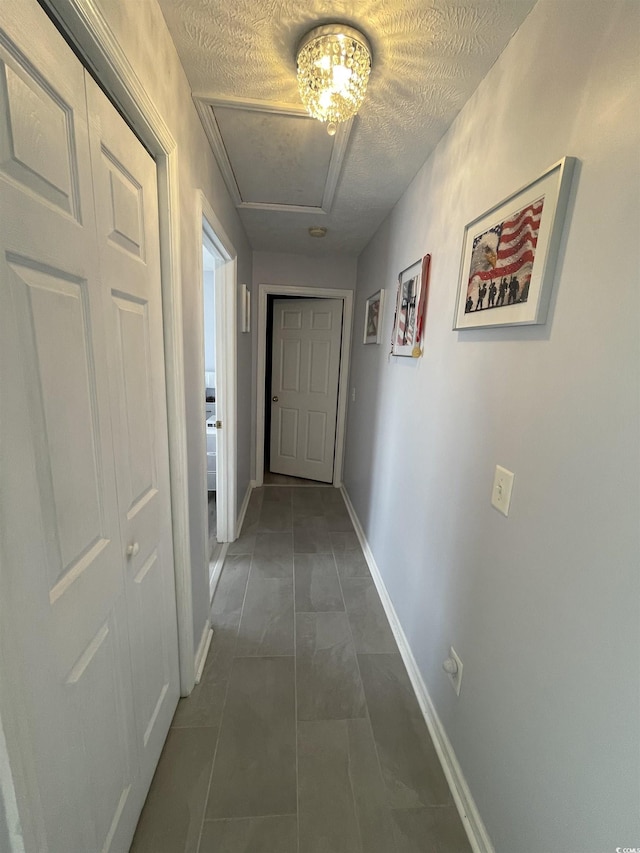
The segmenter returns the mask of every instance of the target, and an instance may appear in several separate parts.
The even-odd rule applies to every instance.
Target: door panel
[[[280,357],[279,361],[280,369],[280,377],[279,386],[282,391],[300,392],[301,340],[282,340],[280,346]]]
[[[149,439],[153,434],[153,420],[152,401],[150,397],[151,379],[148,320],[148,305],[125,295],[112,291],[115,336],[114,342],[118,360],[118,404],[122,413],[123,441],[121,451],[126,457],[119,489],[128,519],[132,519],[157,493],[157,478],[154,461],[153,446]]]
[[[327,414],[324,412],[317,412],[310,410],[307,417],[307,431],[304,456],[305,461],[312,462],[323,463],[325,456],[325,449],[327,437]]]
[[[329,382],[330,378],[329,373],[331,365],[331,341],[311,341],[310,346],[309,369],[308,386],[310,394],[318,394],[327,396],[329,392]]]
[[[32,193],[79,219],[78,176],[76,155],[74,142],[73,107],[62,99],[30,63],[13,41],[0,38],[2,60],[0,72],[0,109],[6,118],[0,133],[0,163],[3,172]]]
[[[65,276],[63,272],[40,266],[29,266],[27,261],[9,260],[11,288],[18,321],[18,336],[21,342],[21,357],[29,380],[32,422],[40,424],[38,453],[42,468],[42,487],[47,493],[47,530],[51,553],[48,569],[51,603],[55,601],[90,563],[87,558],[107,543],[103,522],[102,488],[98,450],[100,445],[96,408],[91,390],[97,382],[90,347],[91,333],[86,283]]]
[[[105,219],[108,224],[106,236],[110,242],[144,261],[144,223],[142,187],[127,171],[125,167],[118,161],[110,150],[103,146],[101,151],[104,167],[108,175],[108,191],[110,206]]]
[[[138,706],[143,727],[142,742],[145,749],[153,734],[171,685],[166,670],[169,657],[166,632],[156,615],[163,613],[165,606],[164,578],[167,568],[164,556],[155,548],[133,577],[131,611],[138,618],[131,626],[134,680],[138,688],[139,696]],[[147,653],[153,648],[156,654]]]
[[[274,300],[272,366],[271,471],[326,482],[332,482],[333,474],[342,324],[342,300],[328,299]]]
[[[279,455],[284,458],[295,460],[297,451],[298,427],[298,417],[299,413],[297,409],[286,409],[279,406],[278,413],[279,417],[278,432],[279,443],[278,447]]]
[[[163,337],[161,304],[156,165],[93,81],[87,78],[87,93],[101,279],[108,305],[105,312],[110,341],[110,392],[115,446],[119,522],[124,544],[136,550],[127,557],[125,579],[134,685],[136,738],[143,779],[151,780],[176,706],[179,690],[174,576],[173,572]]]
[[[120,630],[116,623],[116,615],[112,612],[93,638],[70,672],[66,680],[67,706],[70,718],[73,722],[77,746],[81,748],[87,770],[86,779],[88,785],[87,794],[93,803],[101,803],[101,808],[94,810],[96,850],[110,850],[111,841],[118,829],[135,778],[129,750],[122,747],[123,734],[127,744],[127,704],[125,692],[129,690],[128,672],[122,673],[119,663],[122,651],[118,637]]]

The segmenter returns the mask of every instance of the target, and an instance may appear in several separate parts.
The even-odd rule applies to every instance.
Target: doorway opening
[[[200,193],[202,230],[201,234],[202,340],[202,380],[203,384],[202,421],[202,511],[203,553],[208,570],[210,598],[212,598],[219,579],[229,543],[236,539],[236,392],[236,253],[206,199]]]
[[[218,513],[219,505],[217,498],[219,472],[217,462],[217,393],[216,368],[216,276],[220,277],[220,270],[224,263],[224,259],[203,229],[202,262],[203,324],[204,350],[205,420],[207,475],[207,558],[210,567],[215,564],[220,554],[222,543],[218,538]]]
[[[265,484],[281,482],[283,477],[305,484],[333,482],[340,359],[343,319],[343,305],[342,300],[269,295],[268,300],[265,401]]]
[[[342,475],[353,298],[352,292],[338,289],[263,284],[258,287],[258,320],[256,428],[256,485],[290,475],[341,486]],[[307,391],[315,392],[319,383],[324,386],[324,378],[336,374],[337,386],[328,396],[334,395],[334,413],[327,412],[303,399]],[[337,332],[334,342],[312,339],[321,326],[326,326],[320,337],[331,328]],[[285,340],[297,325],[305,329],[304,340]],[[272,383],[274,373],[284,370],[287,375],[278,378],[285,393],[281,395]],[[293,402],[288,397],[288,393],[295,385],[301,396]],[[280,343],[276,339],[277,358],[273,358],[274,328],[281,337]],[[326,361],[318,357],[324,351],[333,353]],[[325,466],[324,472],[317,474],[323,459]],[[274,306],[279,319],[273,323]],[[307,356],[301,355],[306,346]],[[302,377],[299,384],[295,376]]]

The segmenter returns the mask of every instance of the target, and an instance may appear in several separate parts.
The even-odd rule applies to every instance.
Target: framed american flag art
[[[391,354],[416,358],[422,356],[423,346],[423,335],[427,301],[431,255],[426,255],[399,273],[395,315],[392,336]]]
[[[545,323],[552,287],[575,160],[566,156],[528,185],[512,194],[467,225],[464,234],[458,292],[453,328],[458,330],[475,328]]]

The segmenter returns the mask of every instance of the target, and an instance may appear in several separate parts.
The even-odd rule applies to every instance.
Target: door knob
[[[133,557],[131,556],[136,556],[139,552],[140,548],[138,542],[133,542],[127,546],[126,552],[128,556]]]
[[[274,402],[278,402],[279,399],[278,396],[273,396],[272,399]]]

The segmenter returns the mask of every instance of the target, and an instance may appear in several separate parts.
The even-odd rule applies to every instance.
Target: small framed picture
[[[393,355],[417,358],[422,355],[423,329],[428,292],[429,275],[431,255],[427,254],[399,274],[395,317],[393,331],[391,351]]]
[[[381,340],[382,324],[382,316],[384,301],[384,295],[385,291],[381,289],[368,298],[365,305],[364,335],[363,344],[379,344]]]
[[[467,225],[464,232],[457,301],[453,328],[458,330],[488,327],[545,323],[552,287],[575,159],[566,156],[525,187],[512,194]]]

